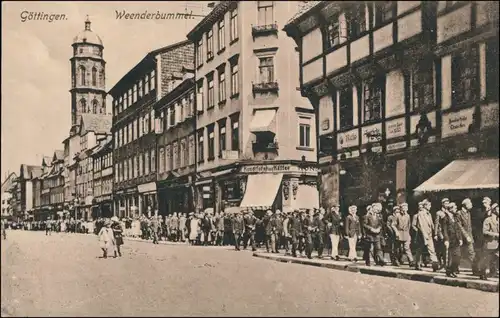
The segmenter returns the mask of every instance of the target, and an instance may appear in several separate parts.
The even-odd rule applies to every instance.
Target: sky
[[[71,112],[71,103],[69,90],[71,85],[70,60],[73,52],[71,45],[74,37],[83,30],[86,16],[89,15],[92,30],[100,36],[104,45],[104,58],[106,62],[106,90],[108,90],[150,51],[180,41],[186,40],[186,34],[203,18],[158,20],[131,20],[117,19],[117,12],[142,13],[146,10],[149,12],[174,13],[193,11],[193,14],[203,15],[209,13],[208,2],[196,1],[145,2],[50,2],[4,2],[2,4],[2,31],[1,142],[1,168],[3,180],[7,172],[19,172],[20,164],[40,165],[43,156],[52,156],[55,149],[63,149],[62,141],[69,135]],[[28,20],[21,22],[25,12],[64,14],[67,19],[58,21]],[[107,112],[111,112],[109,99]]]

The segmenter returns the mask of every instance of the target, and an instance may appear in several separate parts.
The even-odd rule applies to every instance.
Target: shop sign
[[[383,124],[379,123],[373,125],[362,127],[362,135],[361,139],[363,144],[378,142],[381,140],[382,134],[382,125]]]
[[[405,135],[406,131],[405,118],[401,118],[393,120],[386,122],[386,139],[390,139],[400,137]]]
[[[387,151],[392,151],[400,149],[405,149],[407,144],[406,141],[401,141],[403,142],[399,142],[390,144],[387,145]]]
[[[254,166],[245,166],[241,168],[241,172],[246,173],[279,173],[290,172],[291,168],[291,165],[256,165]]]
[[[359,144],[359,130],[357,129],[353,129],[353,130],[337,134],[337,140],[338,144],[337,146],[339,150],[344,148],[357,147]]]
[[[444,138],[456,135],[468,133],[470,125],[472,124],[473,120],[474,109],[470,108],[462,111],[445,114],[443,115],[442,126],[442,138]]]
[[[481,109],[481,129],[485,128],[494,127],[498,127],[499,125],[499,104],[497,103],[495,104],[491,104],[482,106]]]
[[[139,185],[138,188],[139,193],[142,193],[156,191],[156,183],[154,182],[150,182],[150,183]]]
[[[322,157],[318,159],[318,163],[321,164],[328,163],[332,161],[333,157],[330,155],[328,156]]]

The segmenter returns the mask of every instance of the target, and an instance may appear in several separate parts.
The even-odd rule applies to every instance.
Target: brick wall
[[[161,54],[161,90],[161,97],[165,96],[168,92],[169,87],[168,83],[172,78],[172,73],[177,73],[181,74],[182,66],[192,69],[194,68],[194,45],[191,43],[187,43],[187,44]]]

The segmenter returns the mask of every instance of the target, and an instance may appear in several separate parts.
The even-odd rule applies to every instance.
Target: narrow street
[[[48,237],[42,232],[9,231],[7,240],[1,242],[1,289],[2,316],[268,316],[272,315],[309,316],[499,316],[498,294],[389,278],[268,261],[254,257],[247,251],[236,252],[229,248],[198,247],[167,245],[156,245],[140,242],[126,241],[123,249],[124,257],[117,259],[101,259],[97,237],[71,234],[54,234]]]

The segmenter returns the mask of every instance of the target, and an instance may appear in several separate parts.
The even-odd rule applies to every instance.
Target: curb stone
[[[404,273],[388,268],[387,269],[367,267],[362,265],[346,264],[341,264],[321,261],[298,259],[293,259],[277,256],[266,255],[262,253],[255,252],[252,256],[256,257],[285,263],[292,263],[326,268],[336,270],[342,270],[351,272],[355,272],[363,274],[379,276],[416,281],[471,289],[474,289],[487,292],[499,292],[499,283],[492,281],[481,281],[437,276],[432,273],[428,272],[410,273],[412,272]]]

